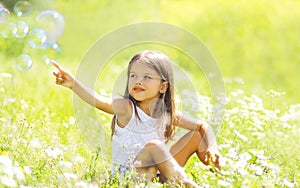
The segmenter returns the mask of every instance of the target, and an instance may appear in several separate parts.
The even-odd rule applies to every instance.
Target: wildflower
[[[160,183],[156,182],[150,182],[146,185],[149,185],[145,187],[149,187],[154,188],[160,188],[164,186]]]
[[[29,107],[28,103],[24,100],[20,100],[20,102],[22,110],[29,108]]]
[[[242,187],[246,188],[247,187],[251,187],[251,181],[250,181],[247,179],[243,181],[242,186]]]
[[[228,156],[229,158],[233,158],[233,159],[237,157],[238,153],[237,155],[237,152],[235,148],[230,148],[228,151]]]
[[[77,187],[84,188],[88,188],[88,183],[85,182],[81,180],[82,181],[76,182],[75,186]]]
[[[11,78],[13,76],[9,73],[1,73],[0,76],[4,78]]]
[[[290,182],[288,179],[284,178],[282,184],[283,187],[293,188],[294,187],[294,183]]]
[[[40,142],[37,138],[33,138],[29,143],[29,147],[34,148],[40,148],[41,147],[41,143]]]
[[[58,163],[63,167],[70,168],[74,165],[70,162],[67,162],[61,161]]]
[[[282,95],[285,95],[285,92],[279,92],[272,89],[268,91],[267,94],[268,95],[270,95],[272,97],[278,97]]]
[[[29,186],[28,186],[20,185],[20,188],[33,188]]]
[[[252,158],[251,155],[246,152],[241,154],[240,153],[239,157],[241,160],[248,161]]]
[[[230,183],[226,181],[222,180],[218,180],[218,185],[226,187],[230,186]]]
[[[76,156],[74,159],[74,162],[83,163],[85,160],[86,159],[80,156]]]
[[[261,165],[268,168],[272,168],[273,164],[272,164],[271,160],[262,160],[261,163]]]
[[[17,185],[16,181],[13,179],[9,177],[2,176],[1,178],[0,176],[0,180],[1,184],[2,184],[8,187],[16,187]]]
[[[241,160],[239,160],[235,163],[233,168],[238,171],[241,175],[245,175],[249,173],[248,172],[246,169],[248,165],[248,164],[247,160],[239,159]]]
[[[0,155],[4,156],[8,156],[7,155],[6,151],[2,151],[1,150]]]
[[[6,123],[8,121],[4,118],[0,118],[0,121],[4,123]]]
[[[12,103],[16,102],[16,98],[9,98],[9,102]]]
[[[12,178],[13,176],[13,164],[11,160],[8,156],[0,155],[0,165],[1,169],[0,173],[2,171],[6,176]]]
[[[227,157],[222,157],[219,159],[219,163],[221,167],[225,167],[229,160]]]
[[[53,148],[47,148],[45,151],[49,157],[51,157],[55,159],[60,155],[63,154],[63,151],[57,148],[51,149]]]
[[[237,90],[230,93],[231,96],[236,97],[239,95],[244,93],[244,91],[242,90]]]
[[[264,171],[264,170],[261,166],[255,165],[251,165],[250,168],[251,169],[253,170],[256,176],[260,176],[263,175]]]
[[[86,182],[81,180],[81,181],[75,183],[75,187],[82,188],[98,188],[98,186],[91,184],[86,183]]]
[[[248,141],[248,138],[239,132],[240,131],[234,130],[234,133],[241,139],[246,142]]]
[[[66,172],[63,174],[64,176],[67,180],[76,179],[79,177],[75,174],[67,172]]]
[[[252,135],[255,136],[256,136],[260,138],[263,138],[267,135],[265,133],[257,132],[252,132]]]
[[[76,120],[74,117],[70,117],[69,120],[70,125],[71,124],[75,124]]]
[[[144,188],[146,186],[145,183],[140,183],[139,185],[135,185],[135,188]]]
[[[23,173],[21,168],[19,167],[14,166],[13,169],[14,174],[17,180],[25,180],[25,175]]]
[[[235,83],[243,85],[244,84],[246,83],[244,81],[243,78],[239,77],[235,77],[233,80]]]
[[[261,160],[265,160],[270,159],[264,155],[264,150],[258,151],[254,150],[250,150],[251,153],[259,159]]]
[[[204,183],[203,182],[201,186],[204,188],[209,188],[210,187],[209,184]]]
[[[26,174],[31,174],[32,170],[29,166],[25,166],[24,165],[23,170]]]

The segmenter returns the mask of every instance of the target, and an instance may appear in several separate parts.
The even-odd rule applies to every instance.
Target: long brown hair
[[[168,87],[165,93],[161,94],[158,98],[162,101],[157,101],[161,104],[156,103],[155,109],[153,113],[157,116],[164,116],[168,118],[166,128],[164,134],[166,143],[173,137],[175,128],[172,125],[174,121],[175,117],[174,89],[174,75],[173,71],[172,64],[168,57],[162,53],[158,51],[154,50],[145,50],[133,56],[130,61],[128,65],[127,72],[127,84],[124,95],[124,98],[129,99],[134,105],[134,110],[137,115],[137,111],[136,106],[139,106],[139,101],[137,101],[129,94],[128,85],[128,80],[131,68],[134,63],[142,63],[140,62],[146,63],[154,70],[159,74],[164,82],[168,82]],[[112,137],[115,131],[115,127],[116,115],[114,115],[111,125]]]

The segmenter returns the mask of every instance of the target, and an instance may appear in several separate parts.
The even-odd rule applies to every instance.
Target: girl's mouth
[[[136,92],[140,92],[145,91],[145,89],[141,87],[135,87],[132,89]]]

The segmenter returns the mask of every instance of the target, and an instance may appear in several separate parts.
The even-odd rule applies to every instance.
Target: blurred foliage
[[[161,1],[157,0],[141,1],[136,0],[128,2],[119,0],[107,1],[88,0],[83,2],[79,0],[57,1],[53,0],[41,1],[32,1],[36,8],[36,12],[31,16],[32,20],[38,11],[42,9],[54,9],[62,13],[65,19],[65,32],[58,42],[62,47],[63,54],[62,62],[74,62],[76,67],[87,51],[95,42],[106,34],[125,25],[149,21],[165,22],[179,26],[194,34],[208,46],[218,62],[225,79],[233,77],[246,83],[238,86],[252,93],[258,92],[262,89],[268,90],[273,89],[286,92],[288,104],[298,101],[298,94],[300,90],[298,86],[300,66],[299,44],[300,32],[300,2],[295,0],[281,1],[263,1],[255,0],[250,2],[244,0],[236,2],[231,0],[227,1],[216,0],[212,1]],[[21,52],[22,47],[15,39],[8,40],[0,38],[0,52],[10,58]],[[14,0],[5,0],[4,3],[12,7]],[[181,56],[174,53],[175,59],[181,61]],[[189,69],[188,63],[185,68]]]

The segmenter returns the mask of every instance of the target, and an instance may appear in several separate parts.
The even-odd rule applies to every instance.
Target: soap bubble
[[[47,11],[42,11],[36,18],[40,28],[41,28],[46,31],[47,37],[47,42],[55,42],[63,34],[64,28],[64,19],[62,15],[58,12],[54,10],[45,10]]]
[[[5,22],[7,20],[10,13],[8,10],[3,7],[0,6],[0,23],[3,22]]]
[[[59,44],[55,43],[48,43],[48,41],[45,45],[44,50],[44,57],[43,57],[46,64],[48,64],[52,61],[51,60],[59,61],[58,60],[61,54],[61,46]]]
[[[32,59],[29,55],[25,54],[23,54],[19,56],[16,60],[16,66],[19,71],[24,72],[28,71],[32,66]]]
[[[16,24],[8,22],[2,22],[4,23],[0,23],[0,35],[4,38],[10,38],[14,36],[14,33],[13,33],[16,27]]]
[[[33,7],[32,9],[32,4],[30,2],[26,1],[19,1],[14,5],[13,9],[17,16],[22,17],[23,17],[27,16],[31,14]]]
[[[29,27],[27,23],[23,21],[19,21],[15,23],[15,27],[16,26],[13,30],[13,35],[17,38],[24,38],[27,34],[29,30]]]
[[[29,45],[33,48],[43,48],[47,38],[46,36],[46,32],[43,30],[39,28],[34,28],[36,29],[31,30],[28,35],[29,39],[28,40]]]

